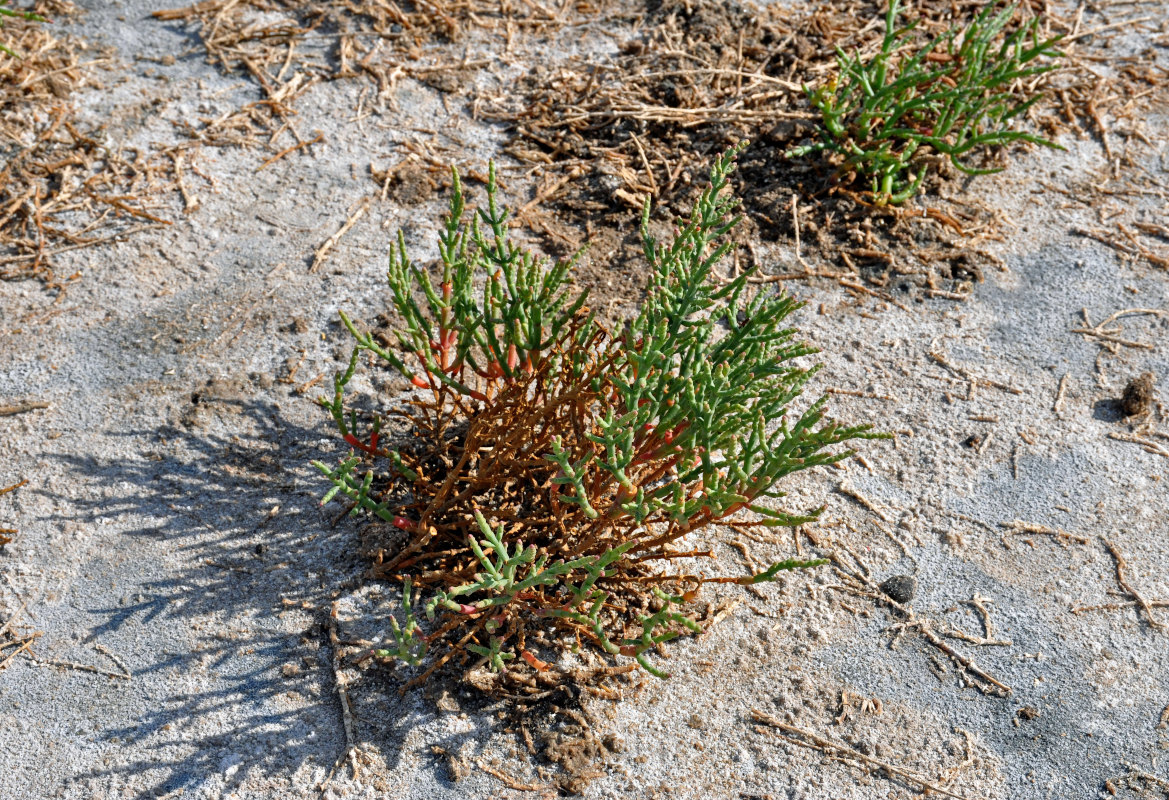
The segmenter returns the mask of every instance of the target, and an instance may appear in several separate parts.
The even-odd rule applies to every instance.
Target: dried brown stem
[[[1151,604],[1128,582],[1125,572],[1128,565],[1121,552],[1113,542],[1102,536],[1101,540],[1116,562],[1116,574],[1117,582],[1121,589],[1131,596],[1136,602],[1144,613],[1149,624],[1154,630],[1160,630],[1164,627],[1153,614]]]
[[[751,715],[752,719],[784,733],[774,735],[786,742],[802,747],[818,751],[833,759],[858,766],[874,767],[884,771],[888,775],[906,780],[920,787],[926,794],[933,793],[959,800],[970,800],[966,796],[954,793],[908,770],[857,751],[845,745],[838,744],[814,733],[786,723],[773,716],[752,708]]]

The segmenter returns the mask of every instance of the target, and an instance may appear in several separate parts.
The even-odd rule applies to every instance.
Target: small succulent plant
[[[649,657],[662,643],[700,628],[686,608],[706,583],[760,583],[822,561],[783,560],[757,574],[708,578],[697,566],[713,558],[711,528],[722,520],[761,526],[794,526],[816,519],[820,508],[792,514],[776,507],[785,476],[850,456],[834,444],[878,436],[867,425],[847,426],[825,419],[825,397],[797,413],[790,408],[819,367],[797,365],[816,350],[799,341],[786,319],[802,305],[785,293],[753,287],[746,274],[722,286],[713,280],[715,267],[732,246],[726,237],[738,220],[727,185],[739,147],[716,160],[709,185],[668,243],[659,243],[650,232],[648,201],[640,225],[651,281],[641,313],[616,334],[602,325],[570,283],[574,259],[551,264],[512,241],[492,166],[485,203],[467,224],[463,189],[455,171],[449,212],[438,237],[443,270],[437,281],[410,261],[401,233],[391,255],[387,281],[402,325],[390,336],[365,332],[344,313],[341,319],[356,342],[348,368],[335,377],[333,396],[320,398],[353,453],[337,465],[314,462],[333,486],[325,497],[348,496],[356,513],[367,511],[408,533],[406,546],[376,563],[375,574],[403,583],[403,620],[390,622],[395,645],[376,654],[436,668],[456,657],[500,670],[522,663],[545,672],[560,648],[590,645],[613,657],[630,657],[654,675],[666,675]],[[418,387],[414,397],[363,418],[346,405],[346,390],[365,353]],[[409,438],[390,448],[380,435],[393,420],[404,424]],[[418,593],[425,594],[423,622],[413,609]]]
[[[869,185],[869,199],[878,205],[902,203],[917,194],[931,166],[930,153],[941,155],[966,174],[979,175],[1000,171],[972,167],[967,160],[972,154],[993,147],[1025,142],[1051,147],[1059,146],[1031,133],[1010,127],[1040,98],[1038,94],[1022,100],[1015,91],[1020,81],[1056,69],[1058,37],[1040,40],[1037,18],[1032,17],[1008,33],[1004,33],[1016,12],[1014,4],[997,11],[995,2],[986,5],[965,28],[956,27],[929,41],[917,44],[911,37],[914,25],[898,28],[899,0],[890,0],[881,48],[870,60],[838,50],[839,74],[815,90],[805,86],[805,92],[822,119],[814,142],[786,151],[786,157],[797,158],[824,151],[835,156],[838,177],[854,176]]]

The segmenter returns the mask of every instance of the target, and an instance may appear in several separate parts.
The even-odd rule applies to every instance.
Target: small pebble
[[[880,584],[880,589],[889,597],[896,602],[904,604],[910,602],[916,594],[917,583],[914,577],[906,575],[897,575],[889,578]]]

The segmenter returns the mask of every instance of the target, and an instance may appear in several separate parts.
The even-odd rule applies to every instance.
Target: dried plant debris
[[[10,8],[10,0],[0,0],[0,28],[3,28],[5,19],[18,19],[26,21],[38,22],[42,22],[46,21],[44,17],[34,12],[14,9]],[[21,55],[0,41],[0,54],[5,54],[14,58],[19,58]]]
[[[649,8],[645,25],[611,58],[580,57],[553,69],[534,70],[519,86],[485,99],[479,115],[510,123],[513,133],[507,152],[533,166],[555,163],[585,176],[551,195],[561,209],[574,214],[617,216],[649,194],[676,214],[688,204],[695,159],[708,154],[747,134],[758,141],[745,155],[739,188],[753,223],[765,237],[803,238],[819,247],[825,262],[844,265],[846,271],[813,269],[798,254],[791,273],[773,279],[802,279],[812,274],[881,284],[913,282],[932,292],[951,292],[978,278],[990,258],[979,251],[992,234],[994,213],[973,203],[914,212],[886,209],[876,215],[863,198],[843,190],[828,194],[827,175],[817,166],[784,160],[782,154],[812,134],[814,115],[803,98],[803,84],[821,84],[835,71],[836,47],[868,53],[881,42],[880,9],[870,2],[823,3],[802,14],[776,5],[761,9],[747,4],[712,2],[685,3],[668,1]],[[947,30],[952,6],[925,4],[918,11],[921,34]],[[981,3],[958,4],[956,14],[974,13]]]
[[[31,648],[43,634],[43,632],[26,630],[20,631],[17,622],[27,606],[27,602],[21,605],[0,627],[0,672],[19,655],[24,654],[31,657]]]
[[[472,55],[470,48],[483,44],[486,50],[511,52],[515,38],[538,39],[574,21],[591,18],[599,9],[587,0],[561,3],[555,7],[531,0],[520,3],[500,3],[483,0],[449,3],[439,0],[353,2],[349,0],[203,0],[190,6],[154,12],[155,19],[187,25],[195,31],[208,60],[228,72],[242,72],[254,79],[264,97],[215,119],[205,119],[186,131],[195,141],[217,145],[264,146],[276,154],[265,165],[295,150],[312,146],[315,137],[296,130],[296,101],[317,82],[366,75],[377,88],[368,101],[364,92],[354,117],[361,118],[365,107],[395,110],[396,83],[404,77],[415,78],[446,93],[457,93],[470,85],[472,73],[494,62],[492,57]]]
[[[601,219],[614,228],[623,212],[649,194],[672,213],[681,213],[689,202],[695,157],[703,157],[746,135],[757,143],[744,157],[739,186],[751,223],[763,237],[794,241],[794,259],[772,280],[802,280],[817,277],[897,289],[910,294],[961,299],[995,260],[985,244],[1006,234],[1001,213],[961,194],[959,169],[940,164],[929,195],[911,209],[872,208],[872,200],[832,182],[833,174],[818,164],[784,159],[781,154],[811,140],[817,117],[804,98],[804,85],[814,90],[836,79],[838,47],[866,61],[881,48],[885,6],[856,0],[837,0],[800,11],[776,3],[762,9],[746,3],[663,1],[648,6],[643,25],[614,32],[623,39],[618,54],[578,56],[550,69],[543,64],[518,83],[484,97],[476,113],[511,125],[510,154],[550,175],[538,194],[571,218]],[[1080,54],[1105,36],[1087,37],[1081,27],[1048,14],[1044,5],[1019,5],[1000,33],[1004,38],[1026,30],[1046,42],[1062,35],[1066,53],[1059,70],[1012,82],[1011,94],[1019,104],[1047,90],[1041,101],[1026,107],[1022,125],[1052,138],[1109,107],[1121,116],[1141,107],[1159,76],[1150,56],[1120,67],[1105,97],[1089,82],[1091,57]],[[933,40],[975,19],[987,7],[981,2],[919,2],[906,9],[913,42]],[[581,235],[565,225],[547,224],[552,238],[576,240]],[[970,162],[971,168],[1001,167],[995,152]],[[1132,103],[1121,108],[1121,86],[1132,90]],[[805,261],[800,238],[820,257]],[[563,181],[564,169],[584,180]],[[625,255],[613,248],[613,265]]]
[[[1160,269],[1169,268],[1169,231],[1163,224],[1162,206],[1169,195],[1169,186],[1142,162],[1142,156],[1156,153],[1160,144],[1150,111],[1164,108],[1169,101],[1169,73],[1155,46],[1134,51],[1124,48],[1124,40],[1143,27],[1163,22],[1160,16],[1149,14],[1150,6],[1088,6],[1069,6],[1070,13],[1049,12],[1046,16],[1050,29],[1063,35],[1064,66],[1047,80],[1050,100],[1036,109],[1035,124],[1047,137],[1070,134],[1097,142],[1106,165],[1098,170],[1082,165],[1061,181],[1040,181],[1041,189],[1062,195],[1068,208],[1096,216],[1094,224],[1075,227],[1072,232],[1111,247],[1122,260],[1147,264]]]
[[[931,765],[938,774],[936,778],[926,776],[920,768],[914,769],[903,763],[896,763],[904,758],[877,757],[874,752],[883,754],[893,748],[892,741],[897,734],[883,736],[881,745],[873,746],[873,736],[852,736],[853,741],[834,741],[832,735],[823,734],[795,725],[792,719],[784,720],[754,707],[750,713],[754,731],[785,746],[791,754],[794,747],[811,750],[823,755],[823,763],[836,762],[854,769],[865,775],[875,774],[895,783],[902,784],[925,796],[949,797],[958,800],[974,800],[962,791],[960,779],[966,770],[987,768],[985,756],[976,756],[973,738],[970,733],[960,728],[954,730],[962,736],[962,745],[955,747],[952,743],[948,749],[962,754],[962,762],[943,769],[935,764]],[[913,761],[922,761],[929,756],[923,753],[913,753]],[[952,789],[946,786],[956,781],[960,784]]]
[[[20,55],[19,59],[0,53],[0,280],[38,279],[59,292],[76,276],[60,276],[54,270],[54,255],[100,243],[140,228],[165,222],[145,198],[169,186],[172,164],[157,154],[123,148],[108,139],[102,130],[81,126],[70,101],[75,91],[98,86],[98,69],[113,64],[111,53],[97,50],[77,37],[62,35],[52,26],[14,17],[0,31],[0,42]],[[38,13],[58,20],[76,12],[73,5],[63,0],[42,0],[33,6]]]
[[[986,607],[987,599],[975,593],[970,603],[978,612],[984,628],[984,636],[978,636],[948,627],[934,619],[918,615],[907,602],[902,602],[886,589],[891,580],[876,584],[872,570],[863,558],[842,543],[838,543],[842,550],[828,549],[831,545],[825,540],[821,545],[832,564],[832,568],[842,582],[834,590],[868,599],[885,607],[901,618],[887,629],[894,634],[890,646],[894,647],[903,634],[913,632],[947,656],[960,675],[963,685],[969,685],[986,695],[1005,697],[1012,693],[1012,688],[975,663],[973,659],[949,644],[946,640],[960,640],[975,646],[1011,646],[1011,641],[996,639],[989,611]],[[945,668],[935,661],[938,672],[945,673]]]
[[[1169,607],[1169,601],[1162,599],[1148,599],[1136,590],[1128,580],[1126,575],[1129,565],[1122,553],[1113,541],[1105,537],[1101,537],[1101,541],[1114,560],[1116,581],[1121,590],[1120,596],[1131,598],[1130,600],[1093,605],[1079,605],[1072,608],[1072,613],[1080,613],[1097,610],[1115,610],[1133,607],[1137,612],[1153,630],[1164,630],[1165,626],[1154,613],[1153,609]]]
[[[13,537],[19,532],[14,528],[0,527],[0,547],[13,541]],[[27,480],[22,480],[17,483],[0,489],[0,496],[7,494],[16,490],[27,483]]]

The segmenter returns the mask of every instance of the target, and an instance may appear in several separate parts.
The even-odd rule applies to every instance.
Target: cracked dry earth
[[[317,83],[299,99],[295,124],[324,140],[257,170],[268,155],[244,148],[204,148],[188,181],[200,203],[187,214],[180,195],[156,200],[169,224],[57,256],[58,274],[82,273],[59,300],[33,281],[0,283],[0,405],[48,404],[0,417],[0,487],[28,481],[0,498],[0,524],[19,531],[0,552],[0,622],[11,641],[41,635],[0,670],[0,798],[536,798],[576,789],[593,798],[910,798],[924,795],[1006,800],[1164,797],[1169,786],[1169,393],[1169,276],[1163,268],[1073,232],[1118,212],[1155,225],[1167,211],[1166,119],[1154,112],[1126,158],[1145,187],[1098,202],[1074,200],[1076,180],[1110,169],[1099,138],[1064,136],[1065,152],[1018,152],[1008,172],[964,187],[1002,217],[1004,236],[986,246],[1000,264],[960,302],[896,286],[863,291],[813,279],[788,283],[808,303],[796,321],[826,364],[811,391],[829,391],[835,415],[896,433],[838,467],[802,474],[790,487],[793,507],[828,506],[822,521],[799,534],[757,539],[724,529],[713,544],[727,573],[802,553],[831,555],[834,565],[747,591],[710,592],[708,631],[668,649],[669,681],[641,677],[621,685],[622,701],[586,700],[597,740],[589,752],[548,749],[533,758],[500,704],[443,685],[399,694],[404,672],[356,666],[343,642],[384,639],[389,587],[362,583],[361,525],[318,505],[324,487],[308,461],[342,454],[326,415],[311,401],[349,352],[337,309],[369,322],[386,309],[383,251],[396,227],[428,262],[444,197],[434,186],[382,195],[368,177],[424,140],[465,166],[497,157],[502,135],[435,86],[408,77],[396,82],[393,103],[359,120],[360,79]],[[149,18],[157,2],[86,2],[70,30],[117,49],[119,66],[76,100],[83,115],[129,143],[148,148],[176,141],[176,122],[256,100],[256,86],[193,55],[189,29]],[[642,268],[636,259],[585,276],[601,298],[621,309]],[[546,58],[617,47],[596,22],[559,33]],[[794,242],[783,238],[757,247],[765,274],[799,269]],[[519,206],[530,197],[524,171],[504,159],[505,191]],[[365,209],[313,272],[314,255],[360,207]],[[348,749],[338,682],[352,711],[353,758],[332,771]],[[481,81],[506,81],[518,66],[503,62]],[[367,390],[404,390],[360,377]],[[1151,385],[1125,390],[1147,372]]]

